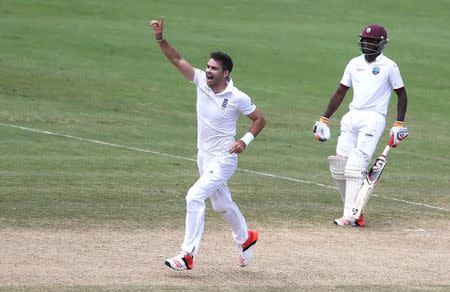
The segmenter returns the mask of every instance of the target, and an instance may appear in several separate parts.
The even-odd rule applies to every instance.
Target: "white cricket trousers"
[[[357,150],[364,155],[365,163],[365,168],[369,164],[378,142],[384,130],[386,123],[385,116],[374,111],[369,111],[351,110],[342,117],[341,124],[341,131],[336,148],[336,153],[338,156],[349,157],[354,150]]]
[[[200,177],[189,190],[186,197],[186,215],[185,236],[181,248],[183,251],[195,254],[199,248],[204,229],[205,219],[205,200],[209,198],[215,211],[221,214],[222,218],[230,225],[234,241],[238,244],[244,243],[248,237],[246,221],[239,209],[232,199],[231,194],[227,186],[227,182],[234,173],[237,167],[238,158],[236,154],[226,154],[222,156],[214,156],[199,150],[197,156],[197,161]]]
[[[348,158],[346,163],[344,172],[345,180],[345,196],[341,193],[344,198],[344,206],[343,217],[351,216],[356,197],[363,181],[363,174],[367,171],[367,167],[376,148],[378,142],[385,128],[385,116],[379,113],[372,111],[366,111],[352,110],[343,116],[341,123],[341,133],[338,139],[336,150],[336,155]]]

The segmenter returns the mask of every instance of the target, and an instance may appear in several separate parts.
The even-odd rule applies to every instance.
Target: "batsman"
[[[331,97],[325,112],[321,118],[314,124],[313,133],[317,140],[323,142],[330,138],[329,120],[341,104],[348,90],[353,87],[353,98],[349,105],[349,111],[341,118],[340,134],[337,141],[336,154],[328,157],[331,174],[335,181],[344,204],[343,217],[334,220],[334,223],[340,226],[365,226],[365,219],[362,212],[356,219],[353,211],[361,189],[370,161],[386,125],[386,118],[391,92],[395,92],[398,98],[397,107],[397,117],[390,131],[389,137],[392,137],[391,146],[395,147],[408,136],[408,130],[405,126],[405,117],[407,106],[407,93],[397,64],[392,60],[383,54],[384,47],[388,42],[388,36],[384,27],[377,24],[369,24],[360,32],[358,45],[362,54],[350,60],[345,69],[339,86]],[[370,196],[365,196],[365,201]]]

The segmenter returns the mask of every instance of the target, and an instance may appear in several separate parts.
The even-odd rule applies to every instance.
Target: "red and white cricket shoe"
[[[245,243],[238,245],[239,257],[239,265],[242,267],[246,267],[251,261],[253,253],[254,246],[258,240],[259,234],[257,230],[248,230],[248,238]]]
[[[357,226],[356,224],[356,220],[349,217],[340,217],[342,218],[335,219],[334,222],[336,225],[341,226]]]
[[[193,269],[194,264],[193,259],[193,255],[191,255],[183,251],[181,251],[175,256],[166,260],[164,264],[171,268],[177,270],[189,270]]]

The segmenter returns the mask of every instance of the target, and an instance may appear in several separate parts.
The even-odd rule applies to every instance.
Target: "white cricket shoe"
[[[334,222],[336,225],[341,226],[357,226],[356,221],[356,220],[349,217],[340,217],[342,218],[335,219]]]
[[[164,264],[171,268],[177,270],[190,270],[193,268],[194,264],[193,259],[193,255],[191,255],[183,251],[181,251],[175,256],[166,260]]]
[[[245,243],[237,245],[237,246],[239,253],[239,265],[242,267],[246,267],[250,262],[252,258],[254,245],[256,244],[259,235],[257,230],[248,230],[248,238]]]

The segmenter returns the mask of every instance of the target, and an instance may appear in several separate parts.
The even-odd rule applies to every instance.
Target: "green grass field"
[[[409,105],[406,120],[411,135],[399,148],[392,151],[383,177],[367,209],[369,226],[410,226],[420,228],[420,222],[444,222],[442,226],[448,233],[450,201],[449,182],[450,160],[449,84],[450,68],[446,61],[450,46],[449,18],[450,1],[378,1],[374,7],[373,1],[296,1],[292,0],[232,1],[87,1],[41,1],[3,0],[0,4],[0,216],[1,228],[61,229],[182,230],[185,216],[184,195],[197,177],[195,158],[195,90],[162,55],[148,24],[149,20],[164,15],[166,22],[166,38],[196,67],[203,69],[210,51],[219,49],[229,53],[234,59],[233,79],[236,85],[252,97],[267,119],[267,127],[240,159],[240,169],[229,183],[236,201],[251,225],[284,228],[321,228],[341,214],[341,201],[335,189],[318,185],[335,186],[328,170],[327,156],[334,152],[340,121],[351,99],[351,91],[331,122],[332,139],[326,143],[315,143],[311,133],[312,125],[323,112],[330,96],[337,86],[347,61],[358,54],[357,35],[365,24],[378,21],[387,28],[390,41],[384,53],[399,64],[409,97]],[[391,100],[386,132],[376,153],[380,152],[391,124],[395,119],[396,95]],[[206,225],[221,225],[219,217],[209,208]],[[247,119],[240,119],[238,137],[245,132],[249,124]],[[163,289],[150,284],[129,289]],[[368,285],[362,288],[375,290],[384,286]],[[447,277],[447,283],[428,283],[430,287],[449,284]],[[241,170],[249,170],[275,176],[270,177]],[[75,282],[62,287],[83,287]],[[11,285],[0,279],[0,287]],[[207,283],[197,289],[209,289]]]

